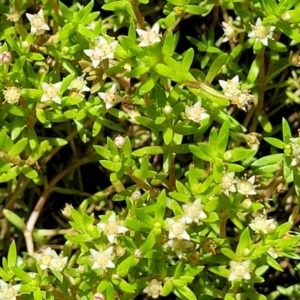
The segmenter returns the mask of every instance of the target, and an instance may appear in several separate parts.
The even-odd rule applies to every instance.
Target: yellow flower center
[[[201,211],[201,207],[197,205],[191,204],[189,204],[186,210],[185,210],[188,217],[190,217],[192,219],[198,219],[199,217],[199,215]]]
[[[14,104],[18,103],[20,98],[21,94],[19,89],[15,87],[10,87],[5,90],[3,90],[4,100],[10,104]]]
[[[15,291],[12,287],[8,285],[9,286],[4,287],[2,290],[3,299],[5,300],[9,300],[13,298],[17,295]]]
[[[254,30],[255,36],[260,39],[262,39],[268,36],[270,32],[269,28],[265,26],[259,25],[260,26],[256,26]]]
[[[233,271],[234,273],[237,277],[241,277],[242,278],[245,274],[246,272],[247,274],[247,269],[243,264],[239,264],[235,266]]]
[[[32,17],[34,18],[30,21],[31,26],[36,28],[37,30],[41,30],[43,25],[45,24],[45,22],[44,18],[43,18],[40,16],[36,14]]]
[[[55,98],[56,97],[58,92],[56,88],[51,84],[49,84],[46,89],[45,92],[46,95],[51,99]]]
[[[185,230],[185,225],[183,223],[176,221],[178,222],[174,222],[171,226],[171,231],[175,234],[173,235],[180,236]]]
[[[53,258],[53,256],[45,253],[41,253],[40,263],[41,265],[50,266],[51,262]]]
[[[106,266],[109,262],[111,258],[110,255],[104,252],[102,253],[98,253],[96,257],[96,262],[101,268],[105,268]]]
[[[82,79],[77,78],[73,80],[71,84],[71,88],[74,89],[79,90],[79,91],[83,89],[84,86],[87,82],[86,81]]]
[[[117,223],[113,221],[108,221],[108,223],[107,223],[105,228],[107,233],[107,234],[112,235],[116,235],[118,233],[118,229],[119,227]]]
[[[253,187],[251,183],[247,181],[244,181],[239,184],[239,189],[246,195],[250,193],[253,189]]]

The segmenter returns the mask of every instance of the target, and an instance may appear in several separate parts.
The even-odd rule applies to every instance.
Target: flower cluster
[[[95,68],[99,66],[100,62],[105,59],[113,59],[114,57],[114,52],[118,44],[118,42],[117,41],[113,41],[111,42],[106,40],[104,37],[100,36],[96,40],[94,47],[91,48],[93,49],[85,49],[84,52],[87,56],[91,58],[93,67]]]
[[[256,233],[264,232],[262,233],[267,234],[268,234],[273,232],[276,228],[277,227],[274,219],[267,219],[267,216],[265,215],[259,215],[254,218],[249,225],[250,228]]]
[[[42,270],[46,270],[48,268],[53,271],[57,271],[61,272],[66,266],[68,259],[68,257],[64,257],[58,256],[58,255],[54,250],[49,247],[48,247],[40,253],[35,253],[35,258],[39,265]]]
[[[219,83],[223,90],[226,97],[227,96],[232,102],[232,104],[237,105],[237,107],[245,111],[246,113],[248,105],[252,102],[253,102],[254,96],[250,94],[250,90],[240,90],[239,85],[239,76],[237,75],[230,80],[225,81],[223,80],[219,80]]]
[[[257,194],[255,188],[256,187],[255,182],[255,176],[251,176],[248,180],[242,179],[235,179],[235,172],[231,172],[224,175],[221,180],[221,189],[224,194],[228,196],[230,192],[237,192],[248,197],[248,196],[255,195]]]
[[[230,261],[230,268],[228,280],[231,281],[238,279],[241,279],[248,280],[251,278],[249,266],[250,266],[251,261],[247,260],[242,262]]]
[[[266,25],[262,25],[262,23],[261,18],[258,18],[255,25],[250,24],[252,29],[252,31],[247,36],[255,39],[255,41],[260,41],[263,45],[268,46],[268,40],[271,39],[272,39],[273,33],[276,27],[274,26]]]
[[[167,229],[169,232],[168,236],[169,240],[167,243],[174,251],[179,258],[183,257],[184,250],[193,246],[193,242],[190,242],[190,237],[186,229],[190,224],[194,223],[198,224],[202,220],[207,218],[207,214],[203,210],[203,206],[199,197],[192,203],[185,204],[182,206],[184,213],[181,218],[176,220],[169,218],[166,219],[167,225]]]

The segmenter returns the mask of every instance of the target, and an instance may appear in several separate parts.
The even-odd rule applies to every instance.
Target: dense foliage
[[[300,299],[299,252],[300,138],[298,133],[300,93],[299,75],[300,57],[300,3],[296,0],[203,1],[199,0],[118,0],[67,4],[53,0],[31,1],[17,0],[0,3],[0,169],[1,231],[0,248],[3,256],[0,271],[0,299],[66,299],[99,300],[157,298],[193,300],[227,299]]]

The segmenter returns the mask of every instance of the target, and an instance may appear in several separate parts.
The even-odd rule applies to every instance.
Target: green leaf
[[[122,167],[122,163],[120,162],[114,162],[106,160],[100,160],[101,165],[105,168],[112,171],[116,172],[120,171]]]
[[[226,158],[227,161],[232,162],[240,161],[244,160],[253,156],[257,151],[256,149],[251,149],[239,148],[235,148],[237,149],[229,150],[226,153],[225,151],[224,159]],[[227,153],[228,155],[228,160],[227,157]]]
[[[26,147],[28,142],[28,138],[24,138],[20,140],[14,145],[13,146],[8,153],[8,155],[13,156],[11,157],[15,157],[19,155]]]
[[[197,299],[194,293],[188,288],[186,284],[179,279],[172,279],[172,282],[174,286],[174,293],[178,295],[180,299],[187,300],[197,300]]]
[[[290,127],[288,122],[283,117],[282,122],[282,126],[283,140],[286,144],[290,143],[291,133]]]
[[[172,280],[167,280],[167,282],[165,283],[161,292],[161,295],[164,297],[168,296],[171,292],[172,292],[173,288]]]
[[[12,266],[16,266],[17,258],[17,251],[15,241],[13,240],[9,248],[8,254],[7,257],[8,266],[10,267]]]
[[[26,228],[26,224],[24,222],[18,215],[11,211],[7,209],[3,209],[3,214],[7,220],[23,232],[24,232]]]
[[[234,253],[231,249],[223,247],[222,249],[221,247],[221,252],[227,257],[231,260],[236,261],[238,260],[238,257],[236,253]]]
[[[126,1],[112,1],[114,2],[107,3],[101,6],[103,7],[100,7],[104,10],[108,10],[113,11],[123,10],[126,9]]]
[[[155,218],[163,220],[165,215],[166,203],[167,200],[166,195],[166,191],[164,188],[160,193],[157,199],[155,214]]]
[[[213,162],[213,158],[212,158],[205,153],[203,152],[201,148],[194,145],[189,145],[189,148],[192,153],[197,157],[205,161],[211,162],[212,160]]]
[[[164,41],[162,48],[162,55],[165,57],[171,56],[173,54],[174,50],[174,41],[172,32],[168,32]]]
[[[184,72],[188,73],[192,64],[194,57],[194,52],[193,48],[189,48],[191,49],[188,49],[185,53],[183,57],[181,69],[182,72]]]
[[[294,29],[290,27],[290,25],[280,20],[278,20],[275,25],[276,25],[276,27],[286,35],[293,40],[294,40],[299,43],[300,41],[300,34]]]
[[[284,271],[278,262],[269,255],[267,255],[267,262],[270,266],[279,271],[282,272]]]
[[[211,83],[219,73],[221,69],[224,65],[226,62],[228,58],[228,54],[224,53],[222,53],[216,58],[210,67],[205,79],[205,81],[207,84],[211,84]]]
[[[154,246],[156,243],[156,237],[152,230],[147,237],[145,241],[140,247],[141,248],[139,248],[142,254],[144,255],[150,251]]]
[[[140,170],[136,169],[135,171],[134,169],[133,176],[134,176],[141,179],[153,178],[157,173],[157,172],[149,170]]]
[[[28,283],[32,281],[32,279],[26,272],[19,268],[15,266],[16,264],[12,265],[11,264],[10,268],[15,275],[23,281],[21,282]]]
[[[261,111],[259,115],[258,116],[258,120],[260,124],[265,132],[270,133],[272,132],[273,128],[267,116],[264,111]]]
[[[194,15],[204,15],[208,13],[210,11],[206,8],[201,6],[195,5],[187,5],[184,10],[188,13],[190,13]]]
[[[25,165],[21,167],[20,168],[21,173],[25,175],[27,178],[32,179],[37,178],[38,176],[38,175],[37,171],[30,167],[26,165]]]
[[[154,155],[163,154],[164,152],[163,147],[157,146],[149,146],[151,147],[146,147],[133,151],[132,155],[137,156]]]
[[[247,227],[242,233],[240,236],[239,241],[239,243],[237,247],[236,252],[238,256],[243,256],[243,252],[247,247],[248,249],[250,245],[252,241],[250,234],[249,227]]]
[[[288,50],[286,46],[286,45],[283,44],[277,41],[274,41],[270,39],[268,41],[268,47],[275,51],[280,52],[286,52]]]
[[[226,120],[222,125],[219,132],[217,142],[217,150],[219,155],[221,156],[226,150],[228,142],[229,134],[229,122]]]
[[[142,65],[140,65],[138,66],[128,73],[127,76],[128,78],[132,78],[137,77],[149,71],[150,67],[148,66]]]
[[[112,155],[111,156],[111,151],[106,148],[102,147],[103,146],[94,145],[93,146],[98,154],[105,158],[105,159],[110,160],[110,159]]]
[[[283,161],[284,155],[283,153],[279,153],[281,154],[277,154],[269,155],[265,156],[257,160],[253,163],[252,162],[252,166],[259,167],[273,164],[277,163],[281,161]]]
[[[154,73],[152,73],[145,82],[142,83],[139,88],[139,95],[141,96],[147,93],[153,89],[159,77]]]
[[[261,66],[261,63],[262,61],[260,56],[257,56],[252,63],[250,70],[248,74],[247,81],[251,82],[252,84],[256,80],[259,74]]]
[[[276,138],[270,137],[268,137],[263,139],[273,146],[280,149],[284,149],[286,145],[287,144],[282,141]]]
[[[73,14],[69,9],[68,7],[63,4],[63,3],[59,1],[58,4],[59,2],[59,7],[62,13],[62,14],[64,17],[68,22],[72,22],[73,18]]]

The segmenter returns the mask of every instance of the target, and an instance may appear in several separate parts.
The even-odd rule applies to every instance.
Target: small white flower
[[[251,277],[249,267],[251,262],[249,260],[247,261],[240,262],[230,261],[230,274],[228,280],[231,281],[235,280],[236,279],[242,279],[249,280]]]
[[[45,30],[50,30],[50,28],[45,21],[43,11],[41,8],[40,10],[37,14],[31,15],[33,14],[26,13],[26,15],[31,25],[31,33],[39,35],[43,34]]]
[[[10,104],[18,104],[21,96],[21,92],[19,88],[13,86],[11,87],[7,87],[6,90],[2,90],[4,96],[5,102],[9,103]]]
[[[300,137],[296,138],[290,138],[292,151],[291,153],[292,159],[291,166],[293,167],[299,164],[300,162]]]
[[[225,195],[229,196],[229,192],[236,192],[236,188],[235,185],[237,182],[237,180],[235,178],[234,180],[235,174],[234,172],[231,172],[226,174],[222,177],[221,184],[221,186],[222,190]]]
[[[42,82],[41,85],[44,92],[44,93],[41,99],[41,102],[45,102],[50,100],[56,102],[57,104],[61,104],[61,100],[58,94],[62,84],[62,82],[58,82],[54,84]]]
[[[148,28],[145,30],[140,29],[136,29],[137,32],[140,38],[140,42],[138,45],[138,46],[143,47],[147,47],[152,45],[155,43],[160,42],[161,38],[160,40],[159,28],[160,29],[159,23],[155,23],[151,29],[149,28]]]
[[[175,238],[179,239],[190,240],[190,236],[188,234],[186,230],[186,223],[184,218],[182,218],[178,220],[174,220],[170,218],[167,218],[166,221],[168,225],[169,235],[169,239],[173,239]]]
[[[110,89],[109,92],[106,93],[100,92],[98,94],[104,101],[106,104],[106,109],[109,109],[117,104],[117,103],[122,102],[123,98],[122,97],[117,95],[117,88],[116,84],[113,84]]]
[[[104,38],[100,36],[101,37],[98,37],[96,46],[102,53],[102,60],[107,58],[110,59],[114,58],[114,52],[118,44],[118,42],[117,41],[109,42]]]
[[[97,227],[98,226],[107,236],[107,240],[108,239],[110,243],[114,243],[114,242],[116,235],[121,234],[122,234],[128,231],[129,230],[125,227],[118,224],[120,223],[116,221],[116,214],[114,213],[112,213],[109,218],[105,223],[98,223]]]
[[[151,282],[147,282],[147,286],[148,285],[143,291],[143,292],[148,294],[148,296],[154,298],[158,298],[160,296],[162,289],[162,283],[160,282],[156,279],[152,279]]]
[[[90,252],[92,256],[93,261],[92,270],[101,268],[99,269],[105,270],[108,268],[115,268],[115,264],[112,261],[112,259],[113,247],[110,247],[103,251],[101,248],[99,251],[93,250],[95,249],[90,249]]]
[[[179,258],[182,258],[183,254],[185,250],[185,249],[189,248],[193,246],[193,244],[192,242],[178,239],[172,239],[167,242],[167,245],[169,245]]]
[[[240,94],[241,92],[239,88],[239,76],[237,75],[230,80],[225,81],[223,80],[219,80],[219,83],[222,88],[226,97],[234,98]]]
[[[239,193],[247,196],[250,195],[255,195],[257,194],[255,190],[256,185],[254,185],[255,181],[255,176],[251,176],[248,180],[240,180],[238,181],[236,186],[237,190]]]
[[[90,91],[90,88],[86,86],[87,81],[85,80],[84,79],[85,74],[82,74],[82,75],[74,79],[71,83],[68,88],[70,90],[75,90],[79,92],[79,93],[83,92],[87,92]]]
[[[7,20],[8,20],[15,23],[18,22],[21,16],[24,12],[25,11],[17,11],[15,8],[15,6],[11,6],[13,7],[10,7],[9,12],[8,14],[5,14],[7,18]]]
[[[268,219],[267,218],[265,215],[261,215],[254,218],[249,225],[249,226],[255,233],[259,233],[261,230],[264,234],[268,234],[274,231],[276,228],[275,220],[273,219],[266,220]]]
[[[238,108],[244,110],[246,113],[248,108],[249,104],[253,102],[254,97],[250,92],[249,90],[245,90],[243,91],[242,91],[238,94],[232,99],[232,104],[237,105]]]
[[[232,25],[232,21],[231,19],[228,23],[224,22],[222,22],[223,29],[224,33],[223,43],[228,41],[230,40],[234,40],[236,37],[236,30],[234,26]]]
[[[272,39],[273,33],[276,27],[274,26],[265,25],[261,25],[262,21],[261,22],[261,18],[258,18],[255,25],[250,24],[252,29],[252,30],[248,35],[248,37],[255,38],[256,41],[260,41],[263,45],[267,46],[268,44],[268,39]]]
[[[201,203],[201,199],[199,198],[192,203],[182,205],[184,212],[185,213],[183,218],[185,219],[186,224],[189,224],[193,222],[198,223],[199,223],[199,220],[206,219],[207,217],[206,213],[203,210],[203,206]]]
[[[7,283],[0,279],[0,299],[7,300],[16,300],[16,297],[21,286],[21,284],[14,285],[8,284]]]
[[[49,268],[53,271],[57,271],[61,272],[66,266],[68,259],[68,257],[62,257],[56,256],[58,257],[54,257],[51,262]]]
[[[85,54],[91,58],[93,67],[96,68],[99,64],[103,58],[102,57],[102,52],[99,48],[95,47],[93,49],[89,49],[83,50]]]
[[[207,114],[205,109],[202,107],[201,106],[201,101],[196,102],[193,106],[187,106],[185,107],[185,111],[187,118],[197,123],[201,123],[202,120],[209,118],[209,114]]]
[[[49,247],[48,247],[40,253],[37,253],[34,255],[36,260],[39,264],[41,269],[44,270],[48,268],[51,268],[51,264],[53,260],[54,259],[58,257],[57,253]]]

